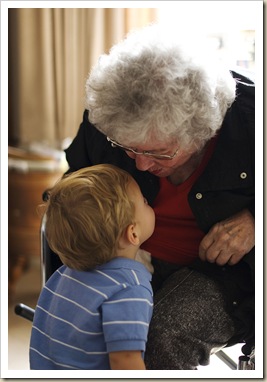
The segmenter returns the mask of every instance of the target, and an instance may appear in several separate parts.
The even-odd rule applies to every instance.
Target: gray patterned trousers
[[[154,311],[150,326],[147,347],[145,355],[145,362],[147,369],[154,370],[193,370],[197,369],[198,365],[208,365],[210,356],[214,351],[225,346],[230,338],[234,335],[235,330],[233,321],[225,309],[225,302],[221,291],[218,285],[212,280],[203,274],[185,267],[173,273],[167,279],[159,290],[155,293],[154,306]]]

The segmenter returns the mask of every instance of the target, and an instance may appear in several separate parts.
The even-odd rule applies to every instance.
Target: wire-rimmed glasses
[[[130,147],[124,146],[109,137],[107,137],[107,141],[109,141],[112,147],[115,148],[119,148],[125,151],[125,152],[129,152],[134,154],[137,155],[141,155],[156,159],[163,160],[170,160],[174,158],[177,154],[179,150],[178,148],[172,155],[164,154],[159,154],[149,151],[143,150],[145,151],[137,151],[137,150]]]

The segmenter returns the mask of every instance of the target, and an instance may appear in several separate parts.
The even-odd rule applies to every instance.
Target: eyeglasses
[[[136,155],[141,155],[156,159],[163,160],[170,160],[174,158],[177,154],[179,150],[179,149],[176,150],[173,155],[161,154],[151,153],[153,152],[147,151],[138,151],[132,148],[125,146],[122,145],[108,137],[107,136],[107,141],[109,141],[110,142],[112,147],[115,148],[119,148],[127,152],[130,152],[135,154]]]

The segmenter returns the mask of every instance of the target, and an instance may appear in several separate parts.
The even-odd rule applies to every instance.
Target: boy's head
[[[153,233],[155,220],[153,211],[141,194],[139,187],[130,174],[112,165],[103,164],[82,169],[66,176],[57,182],[51,191],[46,211],[46,234],[48,243],[52,250],[60,256],[62,262],[69,267],[80,270],[87,270],[107,262],[116,256],[120,246],[120,239],[124,234],[134,245],[139,246]]]

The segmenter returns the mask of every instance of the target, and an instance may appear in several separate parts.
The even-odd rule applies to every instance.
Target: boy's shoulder
[[[110,294],[117,293],[119,290],[139,286],[151,290],[151,283],[152,276],[145,266],[145,265],[138,261],[120,257],[116,257],[110,261],[91,270],[85,271],[79,271],[69,268],[64,265],[57,270],[48,282],[49,287],[53,289],[57,288],[60,284],[64,289],[70,284],[70,288],[74,288],[78,291],[89,289],[90,290],[94,289],[104,294],[109,296]]]
[[[131,284],[134,285],[140,285],[150,283],[152,276],[144,264],[138,261],[126,258],[121,257],[117,257],[99,267],[94,271],[106,274],[113,275],[117,278],[118,282]]]

